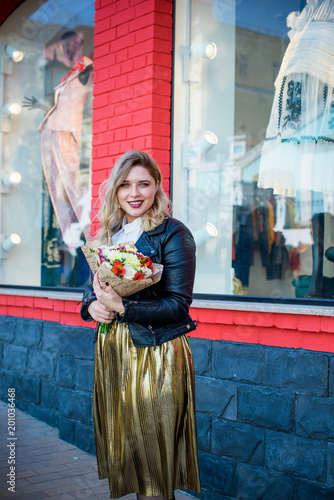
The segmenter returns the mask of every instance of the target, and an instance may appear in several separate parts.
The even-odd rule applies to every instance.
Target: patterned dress
[[[275,85],[276,90],[261,159],[258,184],[262,188],[273,188],[275,194],[294,196],[297,190],[311,190],[320,192],[331,197],[334,190],[334,31],[334,2],[327,0],[312,0],[300,15],[293,18],[291,40],[287,48]]]

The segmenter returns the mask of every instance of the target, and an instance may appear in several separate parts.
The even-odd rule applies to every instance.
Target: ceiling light
[[[213,237],[213,238],[218,236],[218,231],[216,227],[212,223],[208,222],[207,221],[206,226],[205,224],[206,230],[211,237]]]
[[[9,251],[19,244],[21,243],[21,239],[19,235],[15,233],[13,233],[5,239],[3,240],[2,245],[2,249],[8,252]]]
[[[14,102],[14,103],[7,104],[3,107],[2,111],[4,114],[11,115],[16,115],[20,114],[21,110],[22,109],[20,104],[18,102]]]
[[[198,42],[193,42],[191,45],[191,56],[194,58],[204,58],[213,59],[216,57],[217,53],[217,47],[215,43],[213,42],[206,43],[200,42],[196,41]]]
[[[198,140],[194,141],[190,144],[190,158],[197,159],[207,154],[218,142],[218,138],[213,132],[209,131],[205,131],[201,137]]]
[[[218,143],[218,139],[216,135],[213,132],[209,131],[205,131],[207,132],[204,132],[204,136],[207,142],[213,145],[216,145]]]
[[[216,57],[217,53],[217,47],[215,43],[213,42],[211,42],[206,46],[205,51],[206,57],[209,59],[213,59]]]
[[[23,58],[24,57],[24,53],[21,51],[12,46],[7,46],[5,50],[6,55],[11,58],[14,62],[20,62]]]
[[[193,230],[192,233],[194,237],[195,241],[197,247],[199,247],[205,244],[205,243],[218,236],[218,231],[215,225],[209,222],[208,222],[198,230]]]
[[[22,178],[20,173],[16,171],[13,172],[4,176],[2,180],[3,185],[7,187],[11,185],[15,185],[20,183]]]

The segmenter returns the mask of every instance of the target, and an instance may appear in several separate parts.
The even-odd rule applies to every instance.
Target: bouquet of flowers
[[[97,271],[102,288],[107,281],[115,291],[122,297],[131,295],[159,281],[161,277],[163,266],[159,264],[152,263],[151,259],[139,252],[132,242],[113,245],[106,245],[96,240],[90,240],[81,248],[84,254],[90,267],[93,272]]]

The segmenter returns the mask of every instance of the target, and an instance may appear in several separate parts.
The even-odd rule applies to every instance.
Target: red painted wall
[[[11,1],[5,0],[0,0],[0,24],[14,11],[16,7],[18,7],[22,2],[23,4],[23,0],[9,0]]]
[[[101,182],[109,176],[115,159],[130,148],[143,149],[153,156],[162,169],[165,190],[169,191],[170,169],[171,80],[172,74],[172,0],[96,0],[94,71],[92,192],[93,196],[93,218],[99,206],[98,192]],[[286,347],[301,348],[319,351],[334,352],[334,319],[327,317],[223,310],[193,309],[191,313],[198,323],[198,329],[191,334],[195,337]],[[4,295],[0,295],[0,314],[59,322],[63,324],[95,327],[93,323],[86,323],[81,320],[79,314],[80,305],[73,301]],[[93,220],[92,235],[97,229],[97,223]],[[14,7],[19,2],[12,2]]]
[[[228,341],[294,348],[300,348],[317,351],[334,352],[334,319],[330,317],[241,311],[191,308],[191,316],[198,321],[198,327],[190,336],[207,339]],[[95,328],[95,323],[86,323],[79,317],[80,305],[73,301],[50,299],[43,298],[0,295],[0,315],[4,315],[59,322],[65,325],[82,326]]]
[[[317,351],[334,352],[334,319],[330,317],[320,316],[273,313],[268,313],[248,311],[192,309],[191,313],[193,318],[197,320],[199,327],[190,335],[200,338],[209,338],[215,340],[221,340],[293,348],[300,348]]]
[[[172,38],[173,12],[171,0],[96,0],[96,12],[94,64],[93,139],[92,189],[94,210],[98,207],[98,192],[101,182],[108,177],[116,158],[130,149],[141,149],[152,155],[162,169],[164,189],[169,192],[170,164],[171,84],[172,72]],[[98,225],[94,222],[92,226],[92,235],[96,230]]]

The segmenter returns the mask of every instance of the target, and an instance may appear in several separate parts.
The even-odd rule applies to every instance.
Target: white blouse
[[[139,238],[143,232],[141,228],[142,217],[139,217],[131,223],[127,223],[126,217],[123,217],[122,228],[112,236],[112,240],[113,244],[123,243],[127,242],[131,242],[135,243]]]

